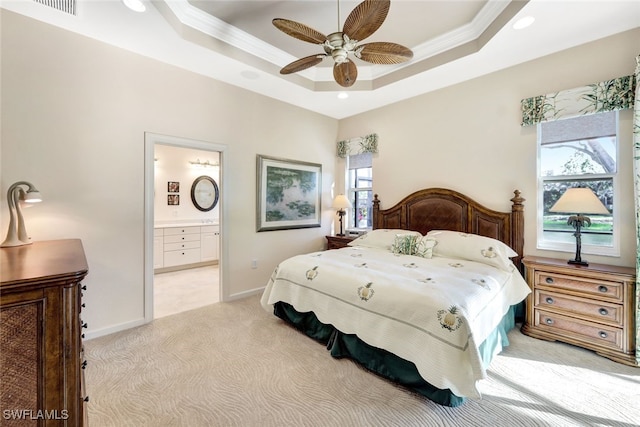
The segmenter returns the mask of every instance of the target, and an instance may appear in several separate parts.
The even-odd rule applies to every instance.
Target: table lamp
[[[333,203],[333,207],[338,209],[337,214],[339,216],[340,228],[340,233],[336,234],[338,236],[344,236],[343,227],[343,217],[346,213],[345,208],[351,208],[352,206],[350,202],[347,197],[343,194],[339,194],[334,198]]]
[[[23,201],[27,203],[35,203],[43,200],[39,192],[31,183],[24,181],[19,181],[10,186],[7,193],[7,200],[9,208],[10,218],[9,226],[6,238],[0,247],[12,247],[30,244],[31,241],[27,234],[23,215],[20,202]],[[22,187],[27,186],[26,193]]]
[[[588,188],[570,188],[565,192],[551,208],[548,212],[569,213],[573,214],[568,219],[567,224],[572,225],[575,229],[574,235],[576,239],[576,246],[575,259],[567,261],[570,264],[588,266],[588,262],[581,259],[581,228],[586,225],[587,227],[591,225],[591,221],[589,217],[583,215],[586,214],[608,214],[610,213],[593,191]]]

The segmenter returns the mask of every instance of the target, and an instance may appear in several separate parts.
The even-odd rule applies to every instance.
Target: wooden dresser
[[[593,264],[587,267],[571,265],[564,260],[536,257],[525,257],[523,261],[525,267],[527,281],[532,291],[527,300],[526,317],[522,332],[533,337],[561,341],[593,350],[597,353],[618,362],[635,366],[635,272],[633,268]]]
[[[80,320],[82,288],[81,281],[88,272],[87,264],[81,241],[76,239],[37,242],[23,246],[0,249],[0,426],[66,426],[73,427],[86,425],[86,401],[83,370],[86,363],[83,359],[82,328],[87,326]]]

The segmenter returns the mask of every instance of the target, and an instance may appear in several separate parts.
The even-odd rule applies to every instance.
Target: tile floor
[[[219,269],[217,265],[157,274],[154,275],[154,318],[158,318],[219,302]]]

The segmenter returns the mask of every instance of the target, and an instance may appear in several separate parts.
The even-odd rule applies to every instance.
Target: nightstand
[[[359,236],[344,235],[346,236],[326,236],[327,242],[327,249],[337,249],[347,247],[349,242],[354,240]]]
[[[522,260],[525,267],[527,280],[532,292],[527,298],[526,317],[522,332],[527,335],[552,341],[557,340],[592,350],[598,354],[620,363],[636,366],[635,359],[635,310],[634,301],[635,269],[631,268],[596,264],[585,266],[570,265],[564,260],[536,257],[526,257]]]

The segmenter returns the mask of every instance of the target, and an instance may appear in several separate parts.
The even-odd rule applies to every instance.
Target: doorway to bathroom
[[[222,301],[223,289],[222,273],[224,263],[223,250],[223,173],[224,146],[205,142],[153,134],[145,134],[145,232],[145,321],[178,313]]]

